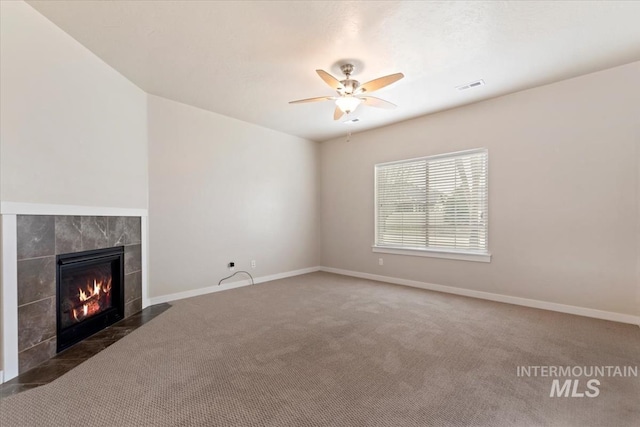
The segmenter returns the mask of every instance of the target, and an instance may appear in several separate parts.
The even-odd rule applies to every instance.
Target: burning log
[[[110,296],[111,286],[111,278],[106,283],[100,282],[94,279],[93,284],[88,283],[85,290],[78,288],[78,300],[80,304],[77,304],[75,308],[71,309],[71,313],[76,322],[79,322],[101,311],[102,306],[106,301],[106,305],[109,305],[111,294]]]

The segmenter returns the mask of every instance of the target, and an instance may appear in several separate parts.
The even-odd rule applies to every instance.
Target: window
[[[375,189],[376,207],[374,252],[378,252],[430,256],[488,262],[491,258],[488,249],[488,153],[486,149],[480,149],[375,165]]]

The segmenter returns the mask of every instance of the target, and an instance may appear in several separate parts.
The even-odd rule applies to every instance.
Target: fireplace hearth
[[[57,260],[56,286],[57,290],[56,299],[57,351],[59,352],[116,322],[124,317],[124,246],[58,255]]]

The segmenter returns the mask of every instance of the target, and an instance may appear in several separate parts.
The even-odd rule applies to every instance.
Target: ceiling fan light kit
[[[362,99],[353,96],[351,95],[338,98],[335,101],[337,107],[344,113],[348,114],[355,110],[359,106],[362,101]]]
[[[360,104],[378,108],[393,109],[396,105],[382,99],[365,95],[365,94],[385,87],[399,80],[405,76],[401,73],[397,73],[382,77],[368,82],[361,85],[358,81],[350,78],[355,68],[352,64],[343,64],[340,68],[345,75],[345,79],[339,80],[325,71],[320,69],[316,70],[321,79],[337,92],[338,96],[308,98],[294,101],[290,101],[290,104],[314,102],[330,100],[335,101],[336,107],[334,111],[334,120],[338,120],[345,114],[349,114],[357,109]]]

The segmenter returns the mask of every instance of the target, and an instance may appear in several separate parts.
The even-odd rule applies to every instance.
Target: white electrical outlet
[[[256,268],[256,260],[251,260],[251,268]]]
[[[379,264],[381,267],[384,263],[383,258],[379,258]]]

